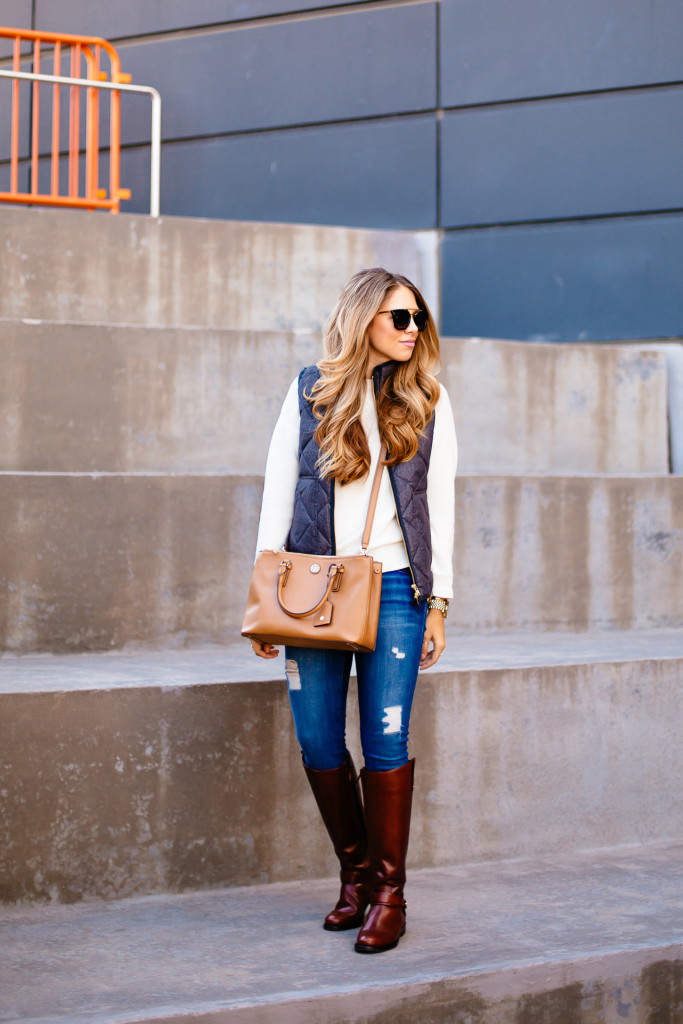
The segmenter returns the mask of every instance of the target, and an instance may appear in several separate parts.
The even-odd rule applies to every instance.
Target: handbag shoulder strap
[[[382,444],[374,477],[367,516],[361,544],[361,550],[363,554],[367,554],[367,549],[369,545],[370,537],[379,491],[382,473],[384,468],[384,462],[387,452],[386,444]]]

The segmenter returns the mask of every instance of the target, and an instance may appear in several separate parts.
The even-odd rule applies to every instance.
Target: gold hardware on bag
[[[293,618],[306,618],[313,615],[327,602],[335,584],[339,584],[344,569],[333,562],[329,566],[327,576],[327,584],[323,594],[312,607],[297,611],[285,605],[284,600],[284,589],[293,561],[290,559],[284,575],[279,571],[280,580],[278,584],[277,599],[282,611]],[[300,580],[300,574],[294,574],[293,579],[293,588],[296,595],[297,584]],[[281,569],[286,563],[280,562]],[[306,566],[310,569],[310,565]]]
[[[332,588],[332,592],[338,592],[341,586],[344,569],[343,563],[342,565],[335,566],[336,570],[336,576]]]

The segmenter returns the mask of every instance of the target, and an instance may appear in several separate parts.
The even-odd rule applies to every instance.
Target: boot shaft
[[[386,891],[392,890],[402,894],[406,876],[406,859],[408,851],[415,763],[414,758],[401,767],[387,771],[369,771],[363,768],[361,775],[365,804],[365,811],[369,853],[376,884]]]
[[[356,872],[367,870],[367,836],[358,780],[351,757],[340,766],[330,770],[315,770],[303,765],[323,821],[341,866],[343,881],[353,881]]]

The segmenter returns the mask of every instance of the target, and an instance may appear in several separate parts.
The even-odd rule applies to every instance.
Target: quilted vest
[[[334,522],[334,480],[320,478],[316,467],[319,455],[315,434],[319,421],[314,417],[311,404],[304,396],[321,375],[316,365],[301,370],[298,387],[300,416],[299,455],[299,473],[295,494],[293,519],[287,544],[289,550],[318,555],[332,555],[336,553]],[[427,495],[427,479],[433,438],[434,420],[433,415],[418,443],[418,450],[414,457],[388,469],[400,524],[419,601],[425,601],[432,592],[431,549],[431,536]],[[380,365],[372,372],[375,396],[385,379],[393,372],[397,364],[392,361]]]

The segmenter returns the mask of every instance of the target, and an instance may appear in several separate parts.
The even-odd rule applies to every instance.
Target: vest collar
[[[378,365],[373,369],[372,374],[373,386],[375,397],[377,396],[381,387],[389,376],[393,373],[398,365],[397,361],[393,360],[389,360]]]

